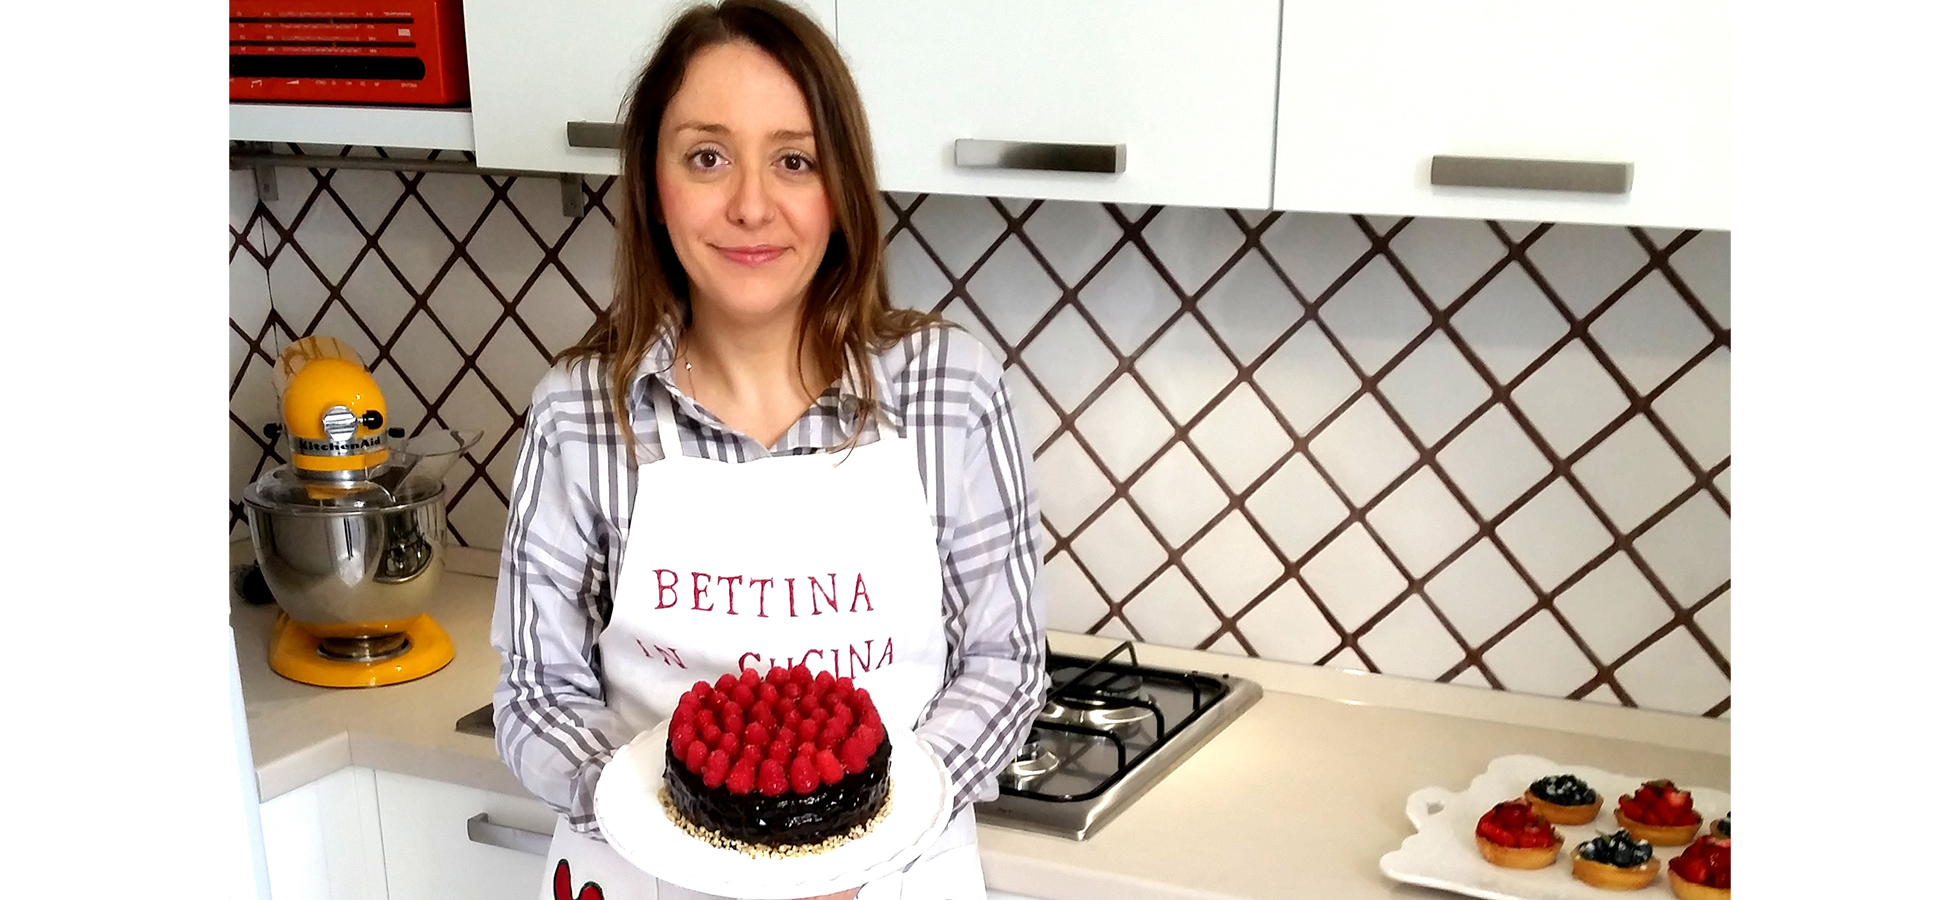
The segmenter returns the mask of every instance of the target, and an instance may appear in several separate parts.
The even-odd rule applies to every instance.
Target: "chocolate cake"
[[[714,685],[702,680],[681,696],[669,727],[664,781],[673,809],[686,822],[710,835],[758,847],[790,848],[821,844],[848,834],[878,816],[888,795],[891,743],[868,692],[825,671],[813,676],[805,666],[792,669],[772,668],[765,676],[752,669],[721,676]]]

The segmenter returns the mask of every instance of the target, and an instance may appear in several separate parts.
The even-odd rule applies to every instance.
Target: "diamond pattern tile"
[[[1035,464],[1050,625],[1062,630],[1717,717],[1729,715],[1729,237],[1727,233],[887,194],[888,275],[895,304],[943,312],[999,352]],[[232,537],[243,537],[237,490],[277,461],[257,429],[276,415],[268,361],[295,336],[331,332],[366,353],[398,419],[486,431],[484,442],[449,476],[452,541],[491,548],[500,543],[525,404],[547,357],[578,338],[610,299],[617,196],[613,179],[588,177],[584,216],[563,217],[556,180],[351,170],[281,170],[281,200],[257,203],[248,172],[230,178]],[[389,155],[373,148],[288,148],[330,154]]]

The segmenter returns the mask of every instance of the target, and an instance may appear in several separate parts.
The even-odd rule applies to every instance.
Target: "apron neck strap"
[[[650,386],[649,394],[654,413],[656,428],[660,441],[660,451],[663,458],[674,458],[682,455],[673,401],[670,391],[663,385],[655,384]]]

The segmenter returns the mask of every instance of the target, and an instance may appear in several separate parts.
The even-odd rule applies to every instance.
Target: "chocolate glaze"
[[[739,797],[722,788],[708,788],[699,775],[689,771],[668,744],[664,778],[675,807],[692,823],[751,844],[790,846],[818,843],[863,824],[877,813],[889,789],[890,740],[886,736],[877,747],[864,770],[846,776],[835,785],[819,784],[817,790],[805,796],[789,791],[771,798],[757,790]]]

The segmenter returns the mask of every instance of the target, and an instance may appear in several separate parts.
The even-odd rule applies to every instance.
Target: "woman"
[[[935,897],[982,898],[970,804],[997,795],[996,776],[1024,738],[1046,685],[1035,509],[1000,367],[972,337],[929,316],[893,308],[887,296],[867,125],[856,90],[834,45],[807,17],[773,0],[735,0],[686,12],[670,29],[634,88],[623,128],[616,299],[584,339],[557,360],[532,397],[503,552],[492,641],[504,658],[495,698],[498,751],[524,785],[560,812],[545,897],[596,882],[607,898],[695,896],[634,870],[597,837],[592,790],[614,750],[666,717],[684,688],[728,670],[800,664],[852,677],[875,696],[888,721],[907,722],[948,767],[956,812],[944,834],[906,871],[833,896],[873,899],[929,886]],[[768,577],[831,572],[872,585],[864,610],[846,615],[767,616]],[[666,572],[721,573],[731,602],[709,613],[676,598]],[[756,593],[756,610],[733,603],[735,585]]]

